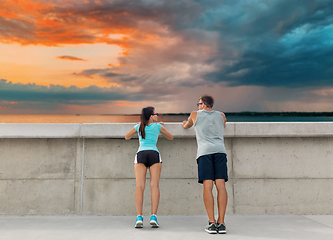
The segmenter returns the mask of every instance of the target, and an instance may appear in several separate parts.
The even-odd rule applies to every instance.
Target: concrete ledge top
[[[19,123],[0,123],[0,138],[124,138],[125,134],[132,129],[136,123],[86,123],[82,124],[36,123],[29,123],[25,124]],[[333,122],[257,122],[253,123],[245,122],[231,122],[227,124],[224,136],[227,137],[333,137]],[[185,129],[184,130],[181,123],[165,123],[165,128],[176,138],[195,138],[195,132],[193,128]]]
[[[76,138],[80,136],[80,132],[81,124],[58,124],[40,123],[34,124],[36,123],[23,123],[25,124],[17,123],[0,123],[0,138]]]
[[[131,130],[136,124],[131,123],[111,124],[101,124],[87,123],[82,125],[81,137],[86,138],[110,138],[108,137],[117,138],[124,138],[125,134]],[[165,123],[165,128],[176,138],[188,138],[195,137],[195,132],[193,128],[189,129],[184,129],[180,123]],[[136,134],[133,138],[137,138]]]
[[[235,123],[235,137],[329,137],[333,136],[333,122],[261,122],[251,123],[248,122],[244,123]]]

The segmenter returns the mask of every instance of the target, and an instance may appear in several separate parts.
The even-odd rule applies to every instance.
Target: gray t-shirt
[[[221,115],[221,112],[212,110],[213,111],[199,110],[197,113],[197,118],[194,127],[196,133],[197,147],[198,145],[197,152],[197,159],[201,156],[210,154],[219,153],[227,153],[224,145],[224,140],[223,136],[224,130],[224,124],[223,119]]]

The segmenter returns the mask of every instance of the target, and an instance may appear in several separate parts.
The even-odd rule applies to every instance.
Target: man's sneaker
[[[219,223],[221,224],[217,224],[217,232],[220,234],[226,234],[226,227],[224,223]]]
[[[136,219],[135,228],[142,228],[143,226],[143,219],[142,215],[138,215]]]
[[[152,228],[158,228],[159,226],[159,222],[158,224],[157,218],[155,214],[153,214],[152,216],[151,214],[150,220],[150,224]]]
[[[210,234],[216,234],[217,232],[217,227],[215,223],[210,223],[209,221],[209,225],[205,228],[205,231],[209,233]]]

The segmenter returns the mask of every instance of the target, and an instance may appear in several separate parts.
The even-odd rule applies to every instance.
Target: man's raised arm
[[[194,125],[197,113],[198,112],[195,111],[191,112],[191,113],[187,121],[185,119],[185,122],[184,120],[182,124],[183,128],[190,128]]]

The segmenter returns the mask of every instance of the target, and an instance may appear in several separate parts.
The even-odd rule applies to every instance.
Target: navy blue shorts
[[[159,152],[158,152],[154,150],[145,150],[141,151],[136,154],[134,163],[142,163],[148,168],[153,165],[153,164],[162,162]]]
[[[228,180],[227,158],[227,155],[224,153],[216,153],[214,154],[203,155],[197,159],[198,169],[198,182],[202,184],[204,180],[211,180],[215,181],[217,179],[225,179],[225,182],[229,181]]]

